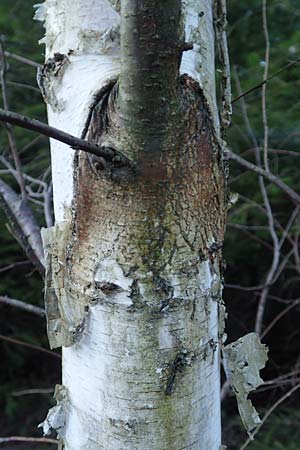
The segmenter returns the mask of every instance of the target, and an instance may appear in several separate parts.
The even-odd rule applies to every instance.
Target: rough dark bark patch
[[[150,219],[148,233],[157,243],[149,244],[147,251],[154,255],[159,249],[169,232],[165,218],[167,214],[172,216],[174,221],[180,225],[182,236],[193,250],[201,252],[202,257],[212,257],[207,242],[208,235],[212,234],[218,249],[222,246],[225,222],[225,212],[224,175],[220,150],[214,135],[211,115],[203,93],[198,83],[186,75],[181,77],[180,94],[182,109],[182,122],[178,124],[179,134],[174,129],[174,141],[171,147],[166,147],[167,139],[160,150],[154,137],[153,154],[140,148],[140,155],[135,162],[135,171],[126,177],[126,173],[121,180],[114,181],[114,173],[119,171],[115,164],[103,164],[95,157],[81,153],[78,162],[76,188],[76,233],[82,245],[86,235],[90,235],[91,227],[96,231],[95,223],[100,222],[107,213],[106,208],[110,202],[110,208],[120,211],[126,209],[126,202],[130,199],[141,205],[139,209],[146,208]],[[117,88],[114,86],[111,97],[99,103],[100,107],[94,109],[87,136],[91,142],[111,142],[111,145],[118,145],[118,138],[121,133],[115,106]],[[161,229],[153,234],[150,223],[158,219]],[[190,235],[190,228],[194,229],[193,240]],[[128,149],[122,148],[123,153]]]

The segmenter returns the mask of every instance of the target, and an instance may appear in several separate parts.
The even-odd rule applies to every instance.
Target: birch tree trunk
[[[126,167],[117,160],[110,161],[77,152],[58,142],[51,142],[56,227],[44,232],[47,266],[46,295],[49,339],[52,347],[63,346],[63,372],[65,423],[59,430],[65,450],[218,450],[221,444],[220,427],[219,345],[222,333],[219,322],[222,315],[221,284],[222,248],[226,212],[224,167],[215,94],[213,0],[125,0],[121,2],[110,0],[48,0],[37,10],[36,17],[45,21],[46,63],[40,75],[40,85],[48,106],[49,123],[70,133],[119,151],[132,162]]]

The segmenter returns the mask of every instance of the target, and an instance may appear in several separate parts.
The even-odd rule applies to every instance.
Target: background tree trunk
[[[133,166],[129,168],[78,152],[75,158],[65,144],[51,142],[56,227],[45,233],[46,256],[48,261],[48,332],[52,346],[63,345],[63,384],[66,388],[66,424],[60,431],[66,450],[173,449],[218,450],[221,444],[220,428],[219,344],[220,338],[222,247],[226,212],[223,163],[214,85],[214,41],[212,1],[177,1],[123,1],[121,11],[121,53],[119,43],[120,2],[104,0],[45,1],[36,14],[46,23],[46,63],[40,77],[40,84],[47,102],[50,124],[103,145],[116,148],[132,160]],[[194,48],[183,55],[180,80],[178,70],[184,45],[183,30]]]

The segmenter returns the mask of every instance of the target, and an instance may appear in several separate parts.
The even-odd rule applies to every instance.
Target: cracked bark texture
[[[83,68],[81,57],[82,46],[71,55],[56,96],[64,101],[65,109],[51,112],[50,117],[67,122],[70,131],[88,128],[86,137],[89,141],[116,147],[134,161],[134,171],[79,152],[74,161],[74,173],[71,233],[62,262],[68,295],[74,305],[78,324],[84,324],[81,336],[73,346],[63,348],[63,384],[67,390],[65,427],[61,434],[65,450],[218,450],[220,446],[219,323],[222,285],[221,281],[222,249],[226,215],[224,171],[213,92],[208,98],[202,85],[188,72],[179,78],[180,50],[183,34],[181,2],[168,0],[177,33],[174,39],[169,39],[170,13],[164,15],[162,2],[126,0],[122,4],[121,39],[127,66],[122,65],[119,81],[108,83],[118,64],[108,70],[109,62],[114,64],[115,50],[97,54],[92,40],[88,55],[92,55],[101,74],[94,75],[94,68]],[[161,37],[149,50],[147,67],[138,66],[135,58],[144,45],[140,42],[148,33],[152,34],[160,21],[165,33],[165,45],[161,46]],[[75,98],[69,97],[72,75],[78,70],[85,81],[98,79]],[[111,84],[108,91],[90,115],[88,110],[94,96],[105,84]],[[57,190],[56,201],[57,221],[63,220],[63,203],[71,204]],[[212,2],[205,0],[207,27],[212,28]],[[96,1],[114,17],[116,2]],[[71,125],[68,111],[80,104],[80,109]],[[189,1],[189,14],[199,14],[197,3]],[[212,63],[204,69],[214,80],[214,67]],[[149,60],[155,63],[153,73],[148,72]],[[166,54],[157,59],[159,49],[167,49]],[[143,83],[142,71],[149,83],[149,91]],[[133,41],[132,33],[138,30],[139,41]],[[189,63],[194,67],[193,57],[198,56],[193,50]],[[54,4],[47,1],[49,16]],[[143,15],[147,22],[139,22],[139,13]],[[165,79],[160,78],[161,70],[166,70]],[[144,5],[145,10],[137,9],[138,3]],[[88,116],[92,119],[86,128],[86,120]],[[83,5],[96,3],[75,1]]]

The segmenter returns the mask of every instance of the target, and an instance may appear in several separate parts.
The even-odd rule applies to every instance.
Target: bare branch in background
[[[269,172],[268,154],[269,140],[269,136],[267,112],[266,97],[267,87],[266,83],[262,83],[262,115],[264,131],[264,138],[263,142],[264,154],[264,166],[266,171]],[[270,56],[270,43],[268,26],[267,15],[267,0],[262,0],[262,8],[263,26],[263,30],[265,38],[265,55],[264,68],[263,81],[267,80],[269,72]]]
[[[0,340],[6,341],[10,343],[18,345],[24,347],[41,352],[55,357],[59,359],[61,359],[61,355],[60,354],[42,347],[32,344],[23,341],[19,339],[13,338],[6,336],[0,334]]]
[[[5,51],[5,56],[9,58],[11,58],[23,63],[24,64],[29,65],[35,68],[42,67],[42,65],[35,62],[29,59],[11,52],[7,51]]]
[[[14,391],[10,394],[14,397],[18,397],[26,395],[32,395],[49,394],[54,393],[54,388],[38,388],[34,389],[23,389],[18,391]]]
[[[294,392],[300,388],[300,384],[298,384],[291,389],[277,401],[276,401],[263,417],[260,424],[257,427],[252,433],[252,436],[248,438],[244,444],[239,448],[239,450],[243,450],[253,441],[253,437],[256,435],[268,418],[274,411],[277,407],[291,396]]]
[[[237,163],[251,171],[256,173],[260,176],[266,177],[265,178],[274,184],[284,191],[294,202],[300,205],[300,195],[298,194],[278,177],[272,173],[267,171],[248,161],[243,158],[230,150],[227,150],[229,158],[237,162]]]
[[[42,179],[35,178],[23,172],[24,179],[31,184],[26,186],[26,190],[28,199],[37,203],[43,207],[45,220],[47,227],[51,227],[53,225],[52,210],[52,181],[49,186],[44,180],[45,176],[47,176],[47,170]],[[17,178],[17,173],[15,169],[11,165],[3,156],[0,156],[0,162],[5,166],[7,170],[0,170],[0,174],[3,173],[8,173],[14,176],[14,178]],[[31,186],[38,186],[38,192],[34,192]],[[41,203],[34,200],[36,198],[44,200]]]
[[[41,92],[39,88],[23,83],[16,82],[12,81],[6,81],[6,84],[9,85],[19,88],[24,89],[30,90],[39,94],[40,96],[41,94]]]
[[[280,259],[280,248],[279,241],[275,226],[272,208],[265,184],[264,178],[260,175],[259,180],[260,189],[262,194],[264,204],[267,214],[270,235],[273,242],[273,255],[272,262],[266,277],[266,287],[262,290],[258,305],[255,323],[255,332],[259,335],[261,334],[262,330],[264,314],[269,291],[269,285],[272,281],[277,270]],[[264,133],[263,144],[264,151],[263,154],[264,167],[267,173],[270,173],[268,158],[269,137],[266,98],[267,83],[262,84],[262,116]],[[265,38],[265,67],[263,77],[263,82],[268,78],[270,58],[270,44],[267,17],[267,0],[262,0],[263,29]],[[258,166],[261,167],[261,161],[260,154],[257,144],[256,147],[256,161]]]
[[[42,275],[44,272],[44,255],[40,232],[40,228],[37,223],[33,213],[28,203],[28,198],[26,188],[24,175],[22,166],[18,152],[12,126],[6,123],[6,127],[9,143],[15,166],[15,171],[11,166],[11,169],[19,185],[21,193],[21,197],[14,192],[4,181],[0,180],[0,192],[1,202],[3,209],[11,223],[14,232],[19,242],[22,246],[29,258],[37,268]],[[4,110],[8,111],[9,107],[6,82],[6,64],[4,48],[2,39],[0,37],[0,79],[2,90],[2,94]]]
[[[20,187],[21,193],[23,200],[25,200],[27,196],[26,195],[25,181],[24,180],[22,167],[18,152],[16,143],[12,127],[10,124],[6,123],[6,128],[10,147],[11,151],[14,161],[18,176],[18,182]],[[4,48],[2,39],[0,36],[0,79],[2,91],[3,104],[4,110],[9,110],[8,98],[6,84],[6,64]]]
[[[296,300],[298,301],[294,301],[291,305],[288,306],[275,317],[269,324],[265,329],[261,335],[261,339],[263,339],[270,331],[282,317],[283,317],[291,310],[300,304],[300,300]]]
[[[19,266],[23,266],[26,265],[31,264],[31,261],[25,260],[23,261],[18,261],[14,263],[6,265],[7,266],[0,267],[0,273],[2,273],[13,269]]]
[[[232,100],[232,104],[251,93],[260,88],[265,84],[286,70],[295,65],[295,64],[300,62],[300,58],[299,58],[291,62],[290,62],[290,63],[283,67],[275,73],[263,80],[263,81],[244,92],[239,94],[239,95]]]
[[[40,229],[36,222],[31,210],[26,202],[21,199],[4,181],[0,179],[0,203],[13,228],[14,233],[20,244],[23,248],[29,258],[42,275],[44,272],[44,255],[40,231]]]
[[[35,437],[26,437],[16,436],[12,436],[10,437],[0,437],[0,444],[12,442],[34,443],[47,444],[55,444],[57,445],[59,441],[55,439],[40,437],[41,438]]]
[[[0,303],[17,308],[30,313],[43,317],[45,316],[45,311],[44,309],[37,306],[26,303],[26,302],[10,298],[6,296],[0,296]]]

